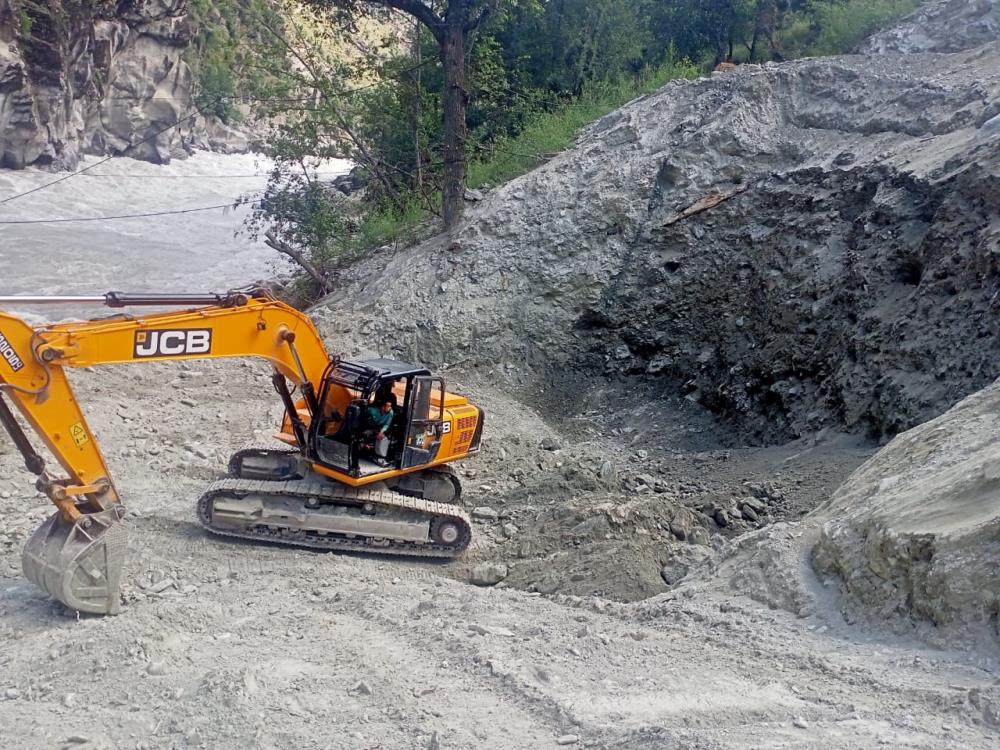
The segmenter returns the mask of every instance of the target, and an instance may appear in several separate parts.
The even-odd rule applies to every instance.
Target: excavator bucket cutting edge
[[[53,514],[35,532],[27,542],[22,557],[23,572],[28,579],[68,607],[83,612],[101,614],[117,614],[120,608],[119,588],[127,544],[127,532],[122,519],[123,506],[117,505],[101,512],[84,515],[74,522],[67,521],[59,511]]]

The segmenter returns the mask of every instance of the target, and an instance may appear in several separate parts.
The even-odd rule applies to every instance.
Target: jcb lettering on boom
[[[134,358],[163,357],[197,355],[205,355],[211,353],[212,339],[212,329],[154,329],[135,331]]]
[[[0,333],[0,355],[10,366],[15,373],[24,368],[24,362],[16,352],[2,333]]]

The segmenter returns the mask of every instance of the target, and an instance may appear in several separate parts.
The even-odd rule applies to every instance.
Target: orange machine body
[[[422,380],[435,381],[420,428],[436,440],[434,456],[420,465],[397,460],[396,465],[362,472],[320,460],[311,446],[313,420],[322,419],[324,435],[335,431],[337,423],[330,415],[341,413],[362,394],[332,383],[324,388],[324,379],[340,360],[331,359],[318,332],[307,315],[268,297],[242,297],[238,303],[141,315],[33,326],[13,315],[0,311],[0,394],[8,397],[69,476],[63,480],[43,476],[38,485],[71,521],[86,512],[105,510],[120,499],[96,439],[66,377],[65,369],[115,364],[212,358],[255,357],[269,361],[282,383],[286,379],[308,394],[325,394],[321,407],[315,396],[300,398],[287,410],[278,438],[297,447],[315,471],[345,484],[360,486],[458,459],[476,451],[483,414],[464,397],[446,392],[440,379],[423,376]],[[420,435],[406,429],[405,440],[409,447],[419,448]],[[400,399],[411,379],[392,384]],[[298,435],[292,419],[300,423]]]

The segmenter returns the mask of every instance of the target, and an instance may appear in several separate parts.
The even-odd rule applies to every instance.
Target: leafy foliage
[[[438,212],[445,150],[441,121],[447,91],[440,59],[440,30],[413,19],[413,0],[277,0],[191,0],[192,12],[209,21],[199,32],[199,83],[206,106],[251,97],[250,119],[276,166],[263,200],[257,204],[250,230],[268,232],[322,268],[329,269],[341,258],[391,242],[410,241],[420,222]],[[919,0],[439,0],[427,6],[443,13],[463,2],[478,20],[467,34],[465,69],[468,181],[471,186],[496,185],[534,167],[572,142],[579,129],[630,99],[678,77],[693,77],[723,60],[754,62],[850,51],[865,35],[919,5]],[[319,178],[321,159],[344,156],[358,163],[369,179],[363,200],[344,198]],[[411,15],[395,14],[389,6],[411,8]],[[223,108],[219,117],[233,116]]]
[[[855,47],[868,36],[891,21],[919,7],[923,0],[849,0],[845,2],[830,2],[816,3],[812,6],[814,38],[807,52],[812,55],[826,55],[849,51]]]

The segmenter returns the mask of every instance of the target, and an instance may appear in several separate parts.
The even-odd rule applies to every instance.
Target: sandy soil
[[[77,383],[129,507],[131,536],[124,590],[127,605],[117,618],[79,617],[51,601],[19,576],[19,554],[25,537],[49,512],[6,442],[0,445],[0,723],[4,748],[504,748],[576,746],[617,748],[722,747],[992,747],[997,740],[998,665],[847,626],[805,565],[789,564],[796,586],[817,603],[796,615],[775,606],[733,571],[754,562],[746,553],[763,532],[748,531],[735,545],[723,539],[734,534],[695,509],[692,522],[714,535],[714,546],[679,543],[671,531],[655,526],[657,508],[700,507],[707,496],[748,497],[745,482],[777,485],[771,519],[791,518],[827,493],[872,450],[840,438],[768,449],[723,446],[711,421],[695,408],[662,402],[647,414],[604,419],[605,405],[635,394],[587,394],[589,416],[538,404],[547,419],[480,384],[462,383],[491,413],[486,451],[464,467],[468,506],[494,506],[498,519],[479,523],[469,560],[443,565],[230,543],[209,536],[197,525],[192,508],[201,488],[221,471],[229,451],[272,428],[278,412],[261,367],[244,363],[211,363],[186,369],[152,365],[81,373]],[[711,556],[708,566],[669,591],[652,576],[679,549],[697,547]],[[576,474],[557,483],[554,476],[597,459],[615,462],[618,486],[585,490]],[[646,509],[599,535],[580,533],[565,507],[586,517],[610,517],[599,505]],[[464,581],[471,562],[503,559],[512,573],[498,588],[478,588]],[[634,488],[629,477],[640,465],[665,483],[651,492]],[[797,525],[774,526],[796,554]],[[560,443],[557,451],[538,447],[545,437]],[[508,522],[520,527],[511,540],[502,531]]]

